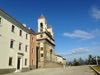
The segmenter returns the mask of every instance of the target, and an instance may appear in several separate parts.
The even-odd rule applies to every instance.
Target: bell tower
[[[48,32],[49,31],[53,38],[54,36],[53,29],[50,25],[48,26],[47,27]]]
[[[44,16],[42,15],[41,15],[38,20],[38,32],[45,32],[47,28],[47,22]]]
[[[38,61],[38,67],[42,67],[40,68],[45,67],[47,66],[45,66],[47,62],[54,62],[55,58],[54,53],[55,44],[54,41],[55,41],[53,37],[53,30],[51,26],[47,26],[47,22],[44,16],[42,15],[41,15],[38,20],[38,27],[37,40],[39,44],[38,43],[39,49],[38,50],[39,56],[38,54],[38,59],[39,63]]]

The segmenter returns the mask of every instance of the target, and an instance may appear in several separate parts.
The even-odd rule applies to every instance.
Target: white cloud
[[[70,37],[70,38],[74,38],[87,39],[92,39],[98,36],[100,36],[100,29],[97,29],[93,30],[89,32],[84,31],[80,30],[76,30],[72,32],[74,33],[69,33],[67,32],[63,33],[63,36]]]
[[[89,52],[90,50],[82,48],[77,48],[79,49],[73,49],[72,54],[77,54]]]
[[[92,7],[92,14],[91,12],[92,17],[96,19],[96,20],[100,20],[100,9],[97,7]]]
[[[81,48],[73,49],[72,51],[64,53],[60,53],[60,52],[56,54],[63,56],[67,56],[77,54],[81,54],[94,51],[100,50],[100,47],[96,47],[92,48]]]
[[[92,35],[92,34],[85,31],[80,30],[76,30],[72,33],[65,32],[63,35],[71,38],[77,38],[86,39],[90,39],[95,37]]]
[[[93,51],[88,49],[82,48],[76,48],[78,49],[73,49],[70,53],[69,51],[67,55],[67,53],[62,56],[65,56],[77,54],[81,54],[86,53],[91,51]]]

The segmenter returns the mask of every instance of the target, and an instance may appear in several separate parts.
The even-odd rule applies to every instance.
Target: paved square
[[[72,67],[60,68],[51,68],[39,69],[33,70],[26,72],[18,73],[6,74],[9,75],[96,75],[94,71],[88,66],[70,66]]]

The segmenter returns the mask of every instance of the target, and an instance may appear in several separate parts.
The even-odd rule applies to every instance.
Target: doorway
[[[38,49],[40,48],[36,47],[36,70],[38,67]]]
[[[18,58],[17,63],[17,70],[20,70],[20,66],[21,58]]]
[[[52,48],[50,51],[50,61],[52,61]]]

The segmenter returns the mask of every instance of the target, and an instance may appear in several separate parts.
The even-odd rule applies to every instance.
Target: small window
[[[19,44],[19,50],[21,50],[21,48],[22,44],[20,42]]]
[[[25,59],[25,65],[27,65],[27,59]]]
[[[9,66],[12,66],[12,57],[9,57]]]
[[[40,23],[40,28],[43,28],[43,23]]]
[[[12,27],[11,31],[14,32],[15,26],[12,25]]]
[[[0,25],[1,23],[1,17],[0,19]]]
[[[26,34],[26,39],[28,39],[28,34]]]
[[[43,57],[43,54],[41,54],[41,57]]]
[[[26,44],[25,49],[26,53],[27,52],[27,48],[28,46]]]
[[[19,35],[22,36],[22,31],[21,29]]]
[[[43,50],[43,47],[41,47],[41,50]]]
[[[40,35],[41,38],[43,38],[43,35]]]
[[[34,49],[32,47],[32,53],[34,53]]]
[[[34,38],[32,36],[32,42],[34,42]]]
[[[11,40],[10,43],[10,48],[13,48],[14,44],[14,40]]]

